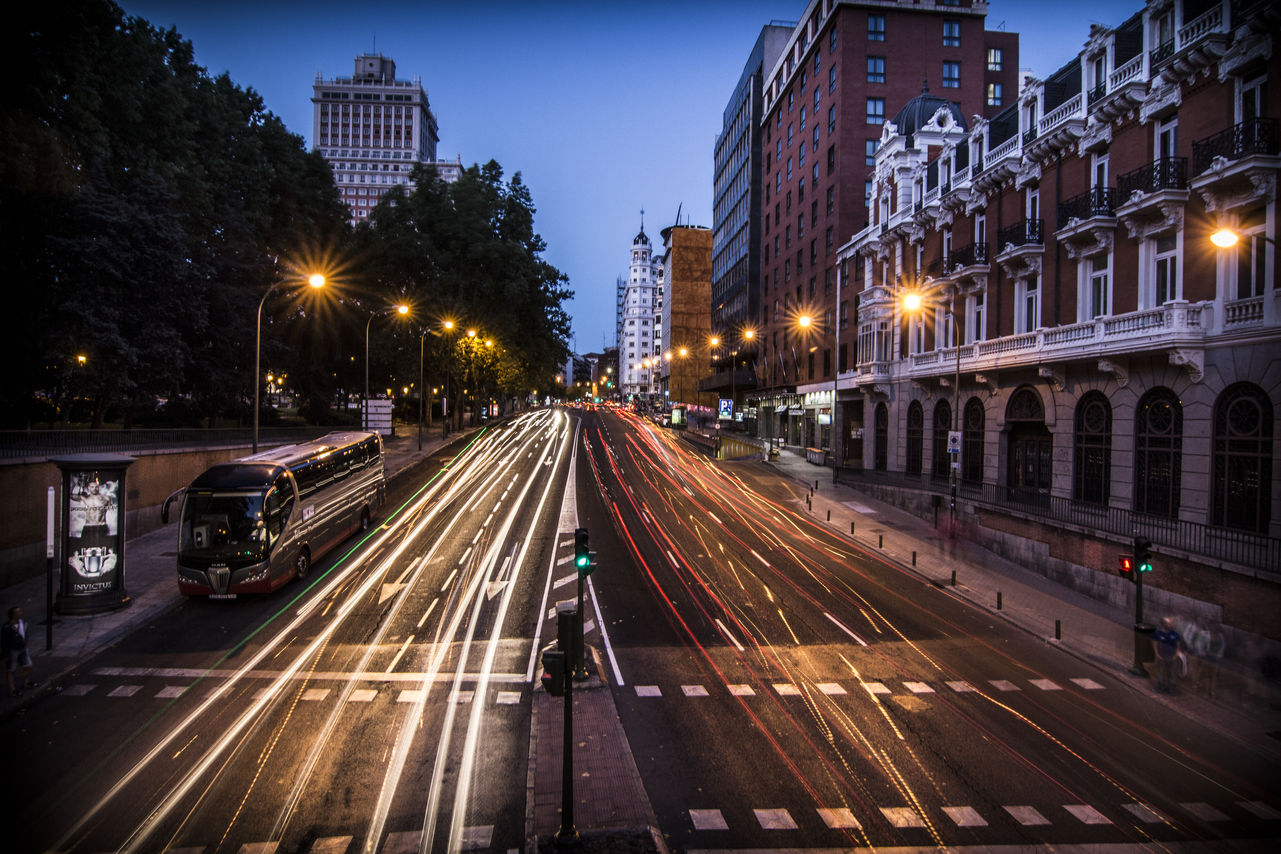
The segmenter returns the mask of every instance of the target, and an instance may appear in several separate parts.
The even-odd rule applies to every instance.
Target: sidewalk
[[[28,626],[28,645],[33,661],[31,679],[41,684],[18,698],[9,697],[7,687],[0,691],[0,715],[13,713],[42,692],[61,691],[60,680],[86,660],[115,644],[130,632],[180,603],[182,598],[177,589],[175,561],[176,535],[173,524],[127,540],[125,550],[126,589],[131,604],[115,611],[89,616],[55,616],[52,651],[47,649],[46,600],[46,577],[41,574],[0,590],[3,612],[16,605],[22,607]],[[397,435],[384,440],[384,465],[389,482],[408,468],[475,429],[471,427],[444,437],[439,426],[424,429],[420,452],[416,426],[397,425]]]
[[[1080,659],[1113,673],[1135,690],[1217,732],[1281,761],[1281,744],[1274,734],[1281,730],[1281,702],[1275,686],[1223,667],[1214,699],[1197,692],[1196,668],[1203,662],[1190,660],[1190,677],[1179,682],[1176,695],[1157,693],[1154,681],[1130,674],[1135,657],[1134,615],[1068,589],[965,539],[950,539],[927,520],[877,500],[847,484],[832,484],[832,469],[809,463],[802,452],[785,447],[769,465],[809,490],[809,511],[814,519],[859,542],[948,591],[998,615],[1031,634]],[[805,511],[804,495],[797,500]]]

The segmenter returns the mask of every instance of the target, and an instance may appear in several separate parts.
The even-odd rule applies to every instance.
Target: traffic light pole
[[[1145,653],[1150,649],[1151,641],[1150,637],[1154,627],[1143,623],[1143,575],[1151,569],[1150,541],[1143,537],[1135,537],[1134,560],[1132,566],[1132,572],[1135,590],[1134,660],[1130,672],[1134,675],[1144,677],[1150,676],[1143,665],[1146,658]]]

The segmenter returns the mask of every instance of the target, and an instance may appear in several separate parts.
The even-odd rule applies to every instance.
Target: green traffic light
[[[576,558],[576,564],[579,568],[587,566],[590,561],[590,557],[583,555]]]

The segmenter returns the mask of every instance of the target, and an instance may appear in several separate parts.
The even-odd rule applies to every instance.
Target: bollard
[[[826,521],[830,522],[831,520],[831,511],[829,508],[827,511]]]
[[[878,536],[878,548],[883,548],[883,534],[879,535]]]
[[[852,537],[855,533],[855,521],[851,520],[850,525],[850,533]]]
[[[997,610],[1002,610],[1002,592],[997,590],[997,604],[996,606]]]
[[[954,568],[951,572],[951,586],[956,586],[956,571]]]
[[[917,553],[914,549],[912,552],[912,566],[915,567],[917,566]]]
[[[1061,640],[1061,620],[1057,619],[1055,621],[1055,640]]]
[[[819,487],[819,482],[817,479],[814,483],[813,491],[817,491]]]

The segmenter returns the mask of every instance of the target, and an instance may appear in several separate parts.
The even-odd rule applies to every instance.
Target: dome
[[[895,117],[893,121],[899,133],[910,137],[915,135],[924,125],[928,123],[941,108],[947,109],[951,115],[953,122],[963,130],[966,130],[966,123],[959,107],[948,99],[930,94],[927,81],[923,85],[921,94],[908,101]]]
[[[634,239],[633,245],[644,244],[649,244],[650,241],[644,231],[642,226],[640,231]]]

